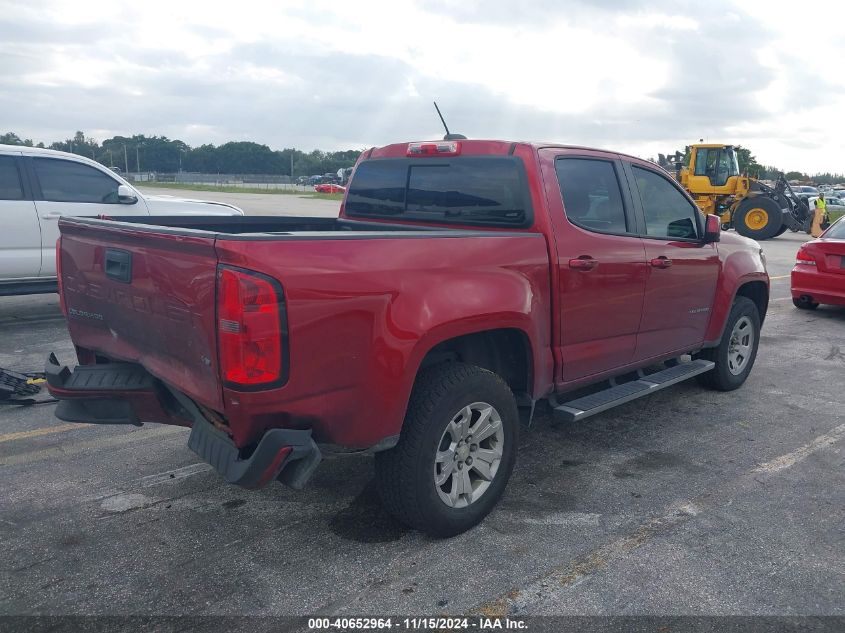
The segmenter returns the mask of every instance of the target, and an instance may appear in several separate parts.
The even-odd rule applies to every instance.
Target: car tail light
[[[222,380],[230,385],[255,388],[276,386],[286,380],[286,318],[283,292],[279,282],[258,273],[222,266],[218,270],[217,307],[219,359]]]
[[[56,242],[56,249],[55,256],[57,280],[57,286],[60,302],[60,309],[66,318],[68,314],[64,295],[63,291],[62,280],[61,253],[61,237],[59,237]]]
[[[803,265],[816,266],[816,262],[812,255],[807,252],[804,248],[800,248],[798,252],[796,258],[796,265]]]
[[[407,149],[407,156],[435,156],[458,155],[460,152],[460,142],[449,141],[447,142],[432,142],[410,143]]]

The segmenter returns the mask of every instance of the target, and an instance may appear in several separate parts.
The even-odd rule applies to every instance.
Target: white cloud
[[[437,98],[452,128],[479,137],[555,140],[613,148],[647,157],[705,138],[749,146],[761,162],[789,169],[845,172],[845,79],[841,72],[845,41],[821,31],[825,25],[841,24],[844,11],[838,4],[808,0],[802,3],[712,0],[704,12],[699,2],[616,0],[598,5],[587,0],[516,2],[509,0],[413,0],[337,2],[327,0],[223,3],[163,0],[125,3],[108,0],[43,0],[37,3],[0,0],[0,118],[7,129],[44,142],[66,137],[79,129],[105,136],[138,132],[165,134],[195,144],[249,138],[276,147],[343,148],[422,138],[441,133],[430,102]]]

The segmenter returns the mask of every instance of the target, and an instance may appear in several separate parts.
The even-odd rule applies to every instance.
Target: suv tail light
[[[285,346],[287,341],[286,313],[282,287],[278,282],[264,275],[240,269],[220,266],[218,270],[217,305],[219,361],[221,377],[224,383],[237,387],[256,388],[266,388],[281,385],[287,378],[287,359]]]
[[[460,152],[460,142],[449,141],[447,142],[432,142],[410,143],[407,149],[407,156],[437,156],[458,155]]]
[[[62,284],[61,248],[61,236],[56,240],[55,262],[57,278],[57,289],[60,301],[60,310],[66,318],[68,315]]]

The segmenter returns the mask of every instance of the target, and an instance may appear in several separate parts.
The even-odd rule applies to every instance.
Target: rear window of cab
[[[510,156],[458,156],[446,158],[401,158],[373,159],[361,162],[356,168],[348,189],[344,213],[351,217],[381,218],[465,225],[513,227],[523,228],[531,225],[533,217],[524,165],[520,159]]]

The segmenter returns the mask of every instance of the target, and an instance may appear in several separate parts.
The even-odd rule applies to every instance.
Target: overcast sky
[[[610,148],[649,158],[701,139],[749,146],[761,163],[799,170],[845,172],[845,10],[840,3],[712,0],[689,2],[522,0],[249,1],[137,0],[0,0],[0,129],[45,142],[68,138],[78,129],[98,139],[135,133],[167,135],[193,145],[250,139],[274,148],[327,149],[363,148],[398,141],[438,138],[443,133],[431,103],[436,98],[451,129],[475,138],[554,141]]]

